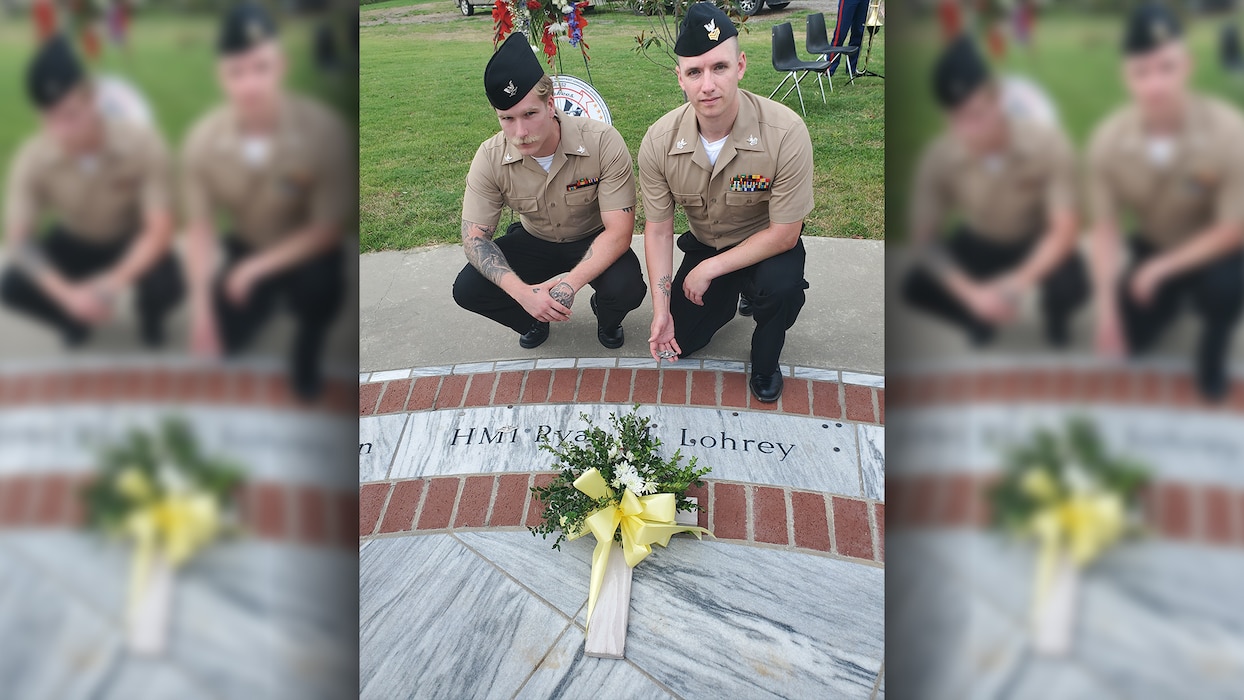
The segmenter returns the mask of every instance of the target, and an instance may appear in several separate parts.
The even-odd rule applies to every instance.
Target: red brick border
[[[1141,497],[1141,511],[1146,531],[1166,539],[1215,545],[1244,547],[1244,489],[1215,485],[1163,480],[1151,483]],[[999,477],[995,474],[958,474],[906,476],[887,476],[887,497],[892,528],[982,528],[990,521],[986,491]],[[877,517],[884,518],[884,510],[880,510]]]
[[[689,490],[707,510],[699,513],[699,525],[710,529],[716,538],[882,564],[884,560],[884,508],[874,501],[773,486],[706,480],[704,486]],[[523,528],[539,524],[541,505],[530,495],[530,486],[547,484],[556,472],[535,472],[433,477],[365,484],[360,494],[360,540],[396,534],[422,534],[484,529]]]
[[[786,377],[783,396],[775,407],[758,403],[749,395],[746,373],[707,370],[608,368],[562,368],[491,372],[366,383],[359,387],[359,416],[480,406],[558,403],[640,403],[656,405],[704,407],[737,410],[775,411],[786,414],[884,425],[885,389],[853,384]]]
[[[245,404],[289,409],[322,410],[348,414],[357,397],[361,406],[378,396],[374,388],[360,387],[354,382],[338,379],[327,379],[322,395],[312,404],[304,404],[293,395],[284,372],[224,367],[156,367],[143,368],[71,368],[0,373],[0,408],[52,404],[61,405],[79,403],[193,403],[207,406]]]
[[[1120,366],[1116,368],[1069,368],[1047,367],[1003,369],[964,369],[935,373],[891,375],[887,378],[892,403],[901,408],[918,408],[927,406],[1019,401],[1192,408],[1244,414],[1244,381],[1235,380],[1228,398],[1219,404],[1206,404],[1192,386],[1189,372]],[[884,398],[879,392],[877,407],[884,414]],[[857,412],[864,410],[865,402],[857,398]]]
[[[250,482],[240,488],[236,496],[241,528],[246,534],[266,540],[289,541],[321,546],[354,547],[356,542],[352,532],[356,519],[364,526],[359,514],[361,501],[365,513],[372,512],[376,491],[364,486],[361,494],[352,490],[332,490],[319,487],[281,482]],[[67,473],[25,474],[0,477],[0,529],[47,528],[76,528],[83,526],[85,515],[79,493],[93,476]]]

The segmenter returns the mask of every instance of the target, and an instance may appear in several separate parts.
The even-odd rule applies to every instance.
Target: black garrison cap
[[[258,3],[243,1],[233,6],[225,15],[221,24],[217,47],[220,54],[225,55],[242,53],[274,37],[277,32],[276,25],[271,15]]]
[[[1156,3],[1147,3],[1134,9],[1128,19],[1123,38],[1123,49],[1125,54],[1130,56],[1142,54],[1159,48],[1181,36],[1182,30],[1178,19],[1172,11],[1164,5]]]
[[[699,56],[719,46],[728,39],[738,35],[737,30],[725,12],[710,2],[698,2],[688,7],[674,49],[675,55],[687,57]]]
[[[83,65],[74,52],[68,40],[62,34],[50,38],[40,47],[28,68],[27,82],[30,98],[37,108],[44,109],[52,107],[74,88],[85,79],[86,73]]]
[[[936,61],[933,73],[934,92],[938,102],[944,109],[953,109],[961,104],[990,79],[990,73],[987,63],[970,38],[966,35],[961,35],[950,43]]]
[[[485,91],[491,104],[498,110],[508,110],[523,100],[530,91],[545,74],[542,67],[525,35],[520,32],[514,32],[505,40],[486,65],[484,76]]]

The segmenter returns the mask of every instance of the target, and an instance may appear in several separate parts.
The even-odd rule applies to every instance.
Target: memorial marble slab
[[[679,449],[685,458],[696,457],[700,466],[711,466],[710,478],[769,484],[858,496],[862,493],[855,424],[764,413],[680,407],[641,406],[640,414],[654,417],[654,428],[668,455]],[[545,405],[479,408],[413,413],[389,475],[392,479],[439,475],[553,469],[554,457],[538,446],[562,440],[582,440],[586,425],[579,416],[586,413],[596,426],[608,426],[608,413],[630,410],[622,406],[596,404],[588,405]]]
[[[353,488],[356,483],[341,466],[347,462],[359,426],[354,418],[310,413],[279,412],[261,408],[183,407],[176,409],[152,405],[127,406],[126,412],[112,411],[100,406],[85,405],[0,410],[0,474],[34,472],[44,469],[83,472],[96,468],[100,447],[124,438],[132,429],[155,430],[165,418],[179,416],[194,426],[203,453],[237,461],[251,478],[313,484],[335,488]]]
[[[895,446],[890,473],[905,474],[972,471],[981,472],[996,470],[1006,445],[1024,439],[1039,427],[1062,430],[1067,420],[1078,413],[1074,407],[1038,405],[1026,406],[981,405],[977,406],[893,411],[888,426]],[[1155,478],[1244,487],[1244,471],[1237,467],[1244,462],[1244,422],[1231,414],[1194,411],[1173,412],[1160,409],[1096,406],[1091,415],[1109,449],[1141,459],[1152,468]]]
[[[624,698],[628,700],[671,700],[675,698],[627,660],[598,659],[585,656],[583,634],[579,627],[570,627],[562,636],[516,695],[514,700],[578,700],[584,698]]]
[[[380,416],[367,416],[359,418],[358,426],[359,446],[359,483],[385,480],[405,427],[408,416],[404,413]]]
[[[433,698],[479,698],[512,697],[566,630],[578,634],[571,621],[448,535],[380,539],[361,554],[359,564],[359,695],[362,699],[405,697]]]
[[[857,428],[859,435],[859,445],[863,493],[865,497],[885,502],[885,428],[881,426],[859,424]]]

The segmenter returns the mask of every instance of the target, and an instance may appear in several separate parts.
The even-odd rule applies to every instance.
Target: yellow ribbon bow
[[[584,528],[574,533],[567,533],[567,540],[573,540],[590,532],[597,540],[593,555],[586,621],[590,622],[612,547],[615,532],[620,528],[624,557],[628,565],[633,568],[651,553],[651,544],[667,546],[671,536],[680,532],[689,532],[700,538],[702,534],[712,535],[707,529],[675,523],[676,507],[676,495],[671,493],[661,493],[638,497],[628,489],[624,489],[620,504],[599,508],[586,517]],[[576,489],[594,499],[612,497],[614,493],[597,469],[593,468],[578,477],[573,484]]]
[[[1083,567],[1095,559],[1122,536],[1126,528],[1125,504],[1120,493],[1092,490],[1059,498],[1053,488],[1045,488],[1044,480],[1027,478],[1026,490],[1046,501],[1045,505],[1032,516],[1027,529],[1038,539],[1040,549],[1038,558],[1034,608],[1040,611],[1049,592],[1059,557],[1065,553],[1069,555],[1076,566]]]
[[[128,515],[122,523],[121,532],[135,541],[136,549],[131,567],[130,604],[134,606],[144,593],[155,555],[159,552],[174,569],[183,564],[200,549],[214,540],[220,529],[220,510],[217,501],[210,494],[199,492],[172,494],[156,499],[150,483],[144,475],[134,470],[122,475],[119,487],[128,497],[146,502]]]

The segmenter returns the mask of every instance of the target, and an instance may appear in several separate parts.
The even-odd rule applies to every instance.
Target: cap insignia
[[[504,93],[512,98],[517,92],[518,88],[511,79],[503,90]]]
[[[715,25],[715,19],[704,25],[709,39],[716,42],[719,38],[721,30]]]

